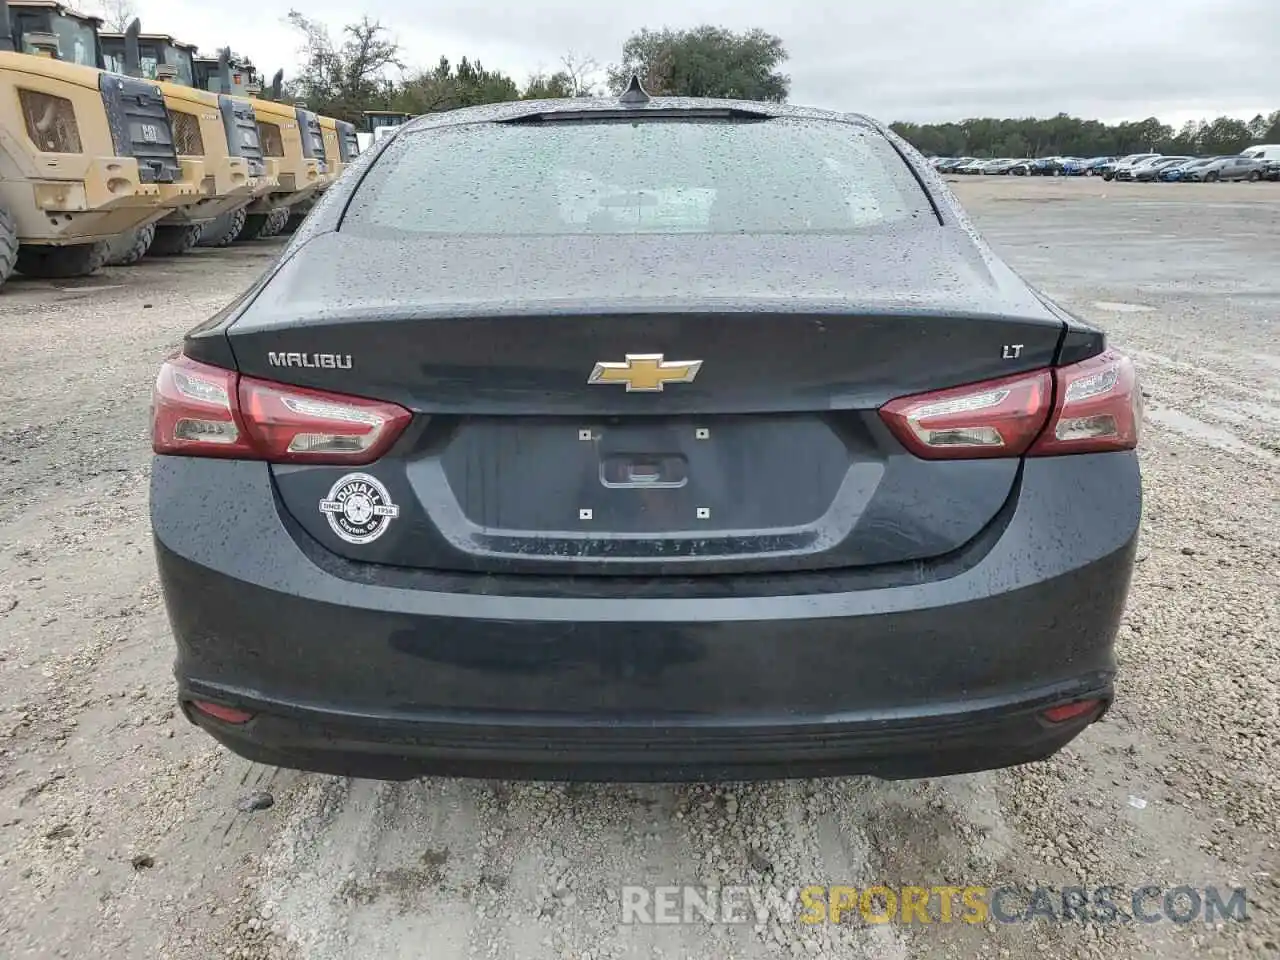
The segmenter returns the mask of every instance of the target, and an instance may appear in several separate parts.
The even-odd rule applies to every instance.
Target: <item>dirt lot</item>
[[[1056,759],[1037,768],[895,785],[862,779],[711,787],[579,787],[431,780],[396,786],[309,776],[253,766],[227,754],[173,713],[170,639],[154,576],[146,515],[148,395],[156,364],[188,328],[225,303],[268,264],[274,245],[203,251],[62,285],[16,281],[0,297],[0,947],[0,957],[128,958],[305,957],[309,960],[482,957],[603,958],[838,957],[1247,957],[1280,953],[1280,775],[1276,761],[1280,635],[1280,185],[1125,185],[1083,181],[964,178],[953,185],[988,238],[1028,277],[1070,308],[1106,327],[1139,360],[1149,405],[1143,452],[1147,507],[1137,579],[1120,641],[1120,699],[1112,714]],[[680,882],[887,885],[983,884],[1247,887],[1249,922],[938,924],[926,926],[618,925],[618,886]],[[261,789],[274,795],[271,809],[242,813],[236,802]]]

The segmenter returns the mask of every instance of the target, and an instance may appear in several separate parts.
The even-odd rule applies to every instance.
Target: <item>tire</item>
[[[16,221],[6,208],[0,206],[0,288],[13,273],[19,253],[19,245]]]
[[[1205,174],[1204,179],[1203,177],[1204,182],[1217,182],[1220,178],[1218,173],[1212,171]]]
[[[1250,172],[1247,176],[1248,182],[1258,182],[1261,178],[1260,172],[1255,170]]]
[[[262,240],[277,236],[288,222],[290,214],[288,207],[281,207],[272,210],[268,215],[267,222],[259,236]]]
[[[199,241],[203,232],[203,225],[162,226],[157,229],[150,251],[152,256],[176,256],[184,254],[191,250]]]
[[[197,245],[207,247],[226,247],[235,241],[243,227],[247,211],[243,207],[233,212],[222,215],[204,226]]]
[[[137,263],[146,255],[154,240],[158,228],[153,223],[121,235],[108,243],[108,253],[104,266],[129,266]]]
[[[103,242],[63,246],[51,246],[33,245],[20,247],[16,262],[16,270],[27,277],[43,279],[61,279],[87,276],[93,274],[104,264],[109,252],[109,245]]]
[[[241,230],[236,238],[236,242],[247,242],[260,239],[267,225],[270,214],[254,214],[246,216]]]
[[[1111,182],[1114,178],[1114,174],[1108,172],[1102,174],[1103,179],[1107,182]]]

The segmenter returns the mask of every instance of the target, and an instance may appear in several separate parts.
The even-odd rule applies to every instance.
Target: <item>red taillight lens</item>
[[[237,376],[234,372],[199,363],[177,354],[162,365],[155,385],[153,397],[153,449],[158,453],[213,457],[256,458],[256,452],[249,437],[245,434],[237,415]]]
[[[278,462],[366,464],[380,457],[398,437],[411,418],[410,412],[393,404],[360,398],[346,397],[243,377],[239,386],[239,404],[245,427],[267,460]]]
[[[1123,355],[1109,349],[1098,356],[1054,371],[1057,384],[1055,408],[1048,427],[1028,452],[1030,456],[1048,456],[1075,453],[1134,449],[1138,444],[1142,411],[1141,394],[1133,361]]]
[[[925,459],[961,459],[1053,455],[1133,449],[1137,445],[1141,415],[1141,394],[1132,360],[1109,349],[1102,354],[1076,364],[896,399],[881,407],[881,417],[909,451]]]
[[[268,382],[178,356],[169,359],[162,367],[155,386],[153,406],[153,448],[156,453],[193,456],[267,460],[273,462],[362,465],[370,463],[384,454],[406,428],[413,414],[394,404]]]
[[[1022,455],[1044,426],[1050,411],[1052,399],[1052,378],[1048,370],[1010,377],[893,400],[881,407],[881,416],[900,441],[912,452],[925,459],[1013,457]]]

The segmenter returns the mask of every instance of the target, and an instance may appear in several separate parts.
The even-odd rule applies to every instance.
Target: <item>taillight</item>
[[[1029,456],[1047,456],[1075,453],[1134,449],[1138,444],[1142,412],[1142,400],[1135,368],[1131,359],[1115,351],[1108,350],[1100,355],[1053,371],[1057,384],[1055,406],[1049,425],[1029,451]]]
[[[250,378],[179,355],[164,362],[155,385],[153,407],[153,448],[156,453],[192,456],[266,460],[279,463],[368,464],[384,454],[406,428],[413,414],[394,404]]]
[[[1071,365],[895,399],[881,407],[881,417],[906,448],[923,459],[961,459],[1053,455],[1133,449],[1137,445],[1141,416],[1141,396],[1132,360],[1109,349],[1098,356]]]
[[[896,399],[881,407],[881,416],[899,439],[910,451],[925,459],[987,458],[1020,456],[1025,453],[1046,422],[1052,404],[1052,379],[1049,370],[1036,372]]]
[[[203,364],[179,355],[170,358],[162,366],[153,392],[153,449],[158,453],[213,457],[256,458],[256,452],[237,415],[237,373]]]
[[[409,412],[393,404],[277,384],[242,376],[239,386],[240,412],[247,430],[266,459],[277,462],[365,464],[377,459],[388,449],[411,419]]]

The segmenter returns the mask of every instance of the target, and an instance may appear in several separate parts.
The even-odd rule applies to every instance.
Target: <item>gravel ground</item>
[[[1270,184],[1181,186],[964,178],[953,185],[989,239],[1032,281],[1109,332],[1138,359],[1148,402],[1143,454],[1147,509],[1136,580],[1120,640],[1119,700],[1110,715],[1052,761],[1032,768],[912,783],[851,779],[751,785],[609,787],[431,780],[393,785],[304,775],[256,766],[229,755],[174,714],[169,636],[154,577],[146,515],[148,389],[158,362],[188,328],[229,300],[261,271],[277,247],[269,242],[106,271],[100,278],[58,284],[15,281],[0,296],[0,867],[0,956],[134,958],[536,958],[878,957],[1260,957],[1280,954],[1280,776],[1275,765],[1280,659],[1280,188]],[[808,926],[804,923],[619,925],[618,887],[683,883],[821,885],[1245,886],[1249,923],[1061,923]],[[267,791],[275,804],[257,812],[238,809],[253,793]]]

